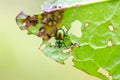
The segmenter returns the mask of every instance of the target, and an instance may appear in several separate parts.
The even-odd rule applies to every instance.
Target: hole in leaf
[[[107,44],[109,46],[113,46],[113,44],[111,40],[109,40]]]
[[[78,20],[74,21],[71,25],[71,27],[69,31],[68,30],[68,34],[71,34],[77,37],[81,37],[82,35],[81,29],[82,25],[83,24],[79,21]]]
[[[42,46],[41,44],[39,49],[42,51],[46,48],[46,44],[42,44]]]
[[[108,71],[100,67],[98,70],[98,72],[102,74],[108,78],[110,80],[112,80],[112,76],[110,76]]]
[[[89,25],[88,21],[87,24],[86,22],[84,26],[86,27],[90,26]]]
[[[114,31],[114,27],[111,25],[108,26],[109,30],[113,32]]]
[[[73,60],[73,56],[70,56],[66,61],[65,59],[65,64],[69,65],[69,66],[73,65],[72,66],[74,65]]]
[[[53,37],[47,42],[49,42],[51,46],[55,46],[56,44],[56,42],[55,37]]]
[[[64,49],[63,52],[63,53],[67,53],[71,52],[72,49],[70,48],[66,48],[68,49]]]

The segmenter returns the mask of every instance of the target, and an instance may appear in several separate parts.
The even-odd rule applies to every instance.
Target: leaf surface
[[[74,58],[73,57],[74,66],[79,69],[91,75],[98,77],[103,80],[109,80],[107,76],[98,72],[99,68],[103,68],[104,70],[108,71],[110,76],[112,76],[112,80],[120,80],[120,1],[118,0],[113,0],[102,2],[92,4],[75,6],[76,4],[79,0],[75,0],[76,3],[67,0],[64,2],[65,0],[63,2],[58,5],[58,3],[57,2],[53,2],[50,4],[46,5],[41,5],[43,10],[43,12],[34,16],[29,19],[26,19],[27,15],[26,15],[22,13],[22,18],[21,15],[17,16],[17,24],[22,27],[20,28],[26,29],[29,31],[27,32],[38,36],[39,32],[39,36],[48,41],[52,37],[56,37],[55,35],[55,31],[59,28],[65,27],[66,29],[66,34],[67,36],[63,40],[66,45],[66,46],[62,44],[61,48],[56,47],[56,42],[54,42],[55,46],[47,45],[50,43],[45,43],[46,47],[43,51],[45,54],[54,60],[60,63],[64,63],[64,62],[68,57],[72,55]],[[80,22],[82,26],[80,31],[82,32],[81,37],[78,37],[73,34],[68,34],[69,31],[73,22],[77,21],[76,20]],[[47,21],[47,26],[42,23],[44,19],[47,17],[43,18],[42,14],[51,16],[46,19],[57,19],[55,22],[55,25],[51,26],[52,25],[48,26],[49,24]],[[23,25],[23,23],[27,23],[27,26]],[[31,18],[33,22],[31,24]],[[63,52],[64,50],[68,53]],[[54,13],[54,17],[52,16]],[[60,21],[58,18],[60,17]],[[65,3],[68,2],[67,4]],[[75,4],[74,6],[72,5]],[[40,29],[42,28],[43,30]]]

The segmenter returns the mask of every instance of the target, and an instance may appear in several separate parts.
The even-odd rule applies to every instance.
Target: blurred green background
[[[38,37],[33,35],[27,35],[26,31],[21,31],[17,25],[15,21],[15,18],[18,13],[22,10],[23,11],[27,14],[36,14],[40,12],[40,3],[44,1],[40,0],[0,0],[0,41],[0,80],[100,80],[96,78],[88,75],[85,73],[73,67],[72,64],[71,59],[67,60],[65,65],[62,65],[54,61],[46,56],[39,50],[38,49],[40,45],[41,41],[42,40]]]

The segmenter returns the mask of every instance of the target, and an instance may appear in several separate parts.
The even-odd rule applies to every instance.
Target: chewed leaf
[[[118,0],[104,0],[106,2],[102,2],[103,0],[56,0],[58,1],[53,0],[55,1],[50,1],[50,3],[46,3],[42,5],[42,10],[40,14],[35,15],[31,16],[27,15],[22,12],[17,16],[16,20],[19,27],[28,31],[29,34],[34,34],[43,39],[43,44],[47,45],[46,46],[42,51],[48,56],[54,60],[60,63],[64,63],[64,62],[68,57],[72,55],[73,57],[74,66],[79,69],[89,74],[97,77],[103,80],[109,80],[107,76],[98,72],[99,68],[103,68],[104,70],[108,71],[110,76],[112,76],[112,80],[119,80],[120,78],[120,1]],[[77,30],[72,29],[71,27],[73,22],[77,21],[80,22],[80,28],[76,28]],[[78,35],[73,34],[69,34],[70,31],[73,30],[75,31],[72,33],[79,31],[80,34]],[[54,41],[53,45],[48,43],[54,37]],[[89,4],[89,3],[93,3],[97,1],[102,3]],[[66,30],[63,29],[64,26]],[[78,27],[78,25],[75,26]],[[88,2],[91,1],[93,2]],[[89,5],[84,5],[87,4]]]
[[[105,79],[106,80],[106,77],[102,75],[100,75],[100,73],[98,71],[99,67],[101,67],[108,71],[111,76],[113,76],[113,80],[117,80],[115,79],[119,80],[120,79],[119,74],[120,76],[120,69],[119,71],[120,65],[119,67],[120,61],[119,63],[120,57],[120,46],[109,47],[102,49],[94,49],[91,47],[87,45],[79,48],[74,48],[73,53],[74,57],[75,67],[76,67],[90,74],[101,78],[101,79]]]
[[[22,12],[20,12],[16,18],[16,21],[18,25],[20,28],[25,30],[25,28],[28,32],[28,33],[36,35],[40,37],[45,41],[51,39],[49,38],[55,37],[55,31],[59,28],[63,26],[64,26],[69,30],[71,26],[70,25],[66,25],[65,21],[67,16],[68,18],[70,15],[70,18],[73,11],[70,11],[76,9],[76,6],[78,10],[80,9],[81,5],[85,5],[86,4],[96,2],[100,2],[104,0],[88,0],[90,1],[84,0],[85,1],[81,0],[80,1],[78,0],[71,0],[70,2],[68,1],[63,0],[59,1],[60,0],[56,1],[52,1],[49,3],[47,3],[43,5],[40,5],[43,7],[43,11],[39,14],[33,15],[34,16],[27,15]],[[69,21],[69,20],[74,21],[71,19],[66,19],[68,20],[67,24]],[[76,15],[75,12],[74,15]],[[74,17],[73,19],[75,19]],[[69,11],[71,12],[68,12]],[[63,23],[65,24],[62,24]]]
[[[64,48],[60,48],[53,46],[50,47],[47,43],[45,46],[45,49],[42,50],[44,53],[46,55],[52,59],[60,63],[64,64],[64,60],[65,60],[70,57],[71,53],[70,55],[70,52],[64,52],[65,49]],[[44,46],[44,45],[43,44],[43,46]]]
[[[58,27],[59,29],[58,23],[61,22],[62,18],[63,20],[63,12],[64,12],[63,10],[59,10],[59,11],[52,12],[46,13],[46,12],[39,14],[31,16],[27,15],[22,12],[20,12],[16,18],[16,21],[19,27],[24,30],[26,29],[28,32],[29,33],[34,34],[40,37],[42,37],[43,40],[46,41],[44,40],[49,40],[50,38],[55,36],[55,32],[57,29]]]
[[[34,29],[39,30],[40,27],[39,18],[41,16],[37,15],[31,16],[24,14],[26,13],[21,12],[17,15],[16,20],[17,23],[20,28],[20,29],[24,30],[28,30],[28,33],[35,32],[34,30],[36,30]],[[37,30],[36,34],[39,32]]]
[[[21,11],[16,18],[16,21],[18,25],[20,28],[21,29],[25,29],[24,25],[25,27],[24,22],[24,21],[27,17],[28,16]]]

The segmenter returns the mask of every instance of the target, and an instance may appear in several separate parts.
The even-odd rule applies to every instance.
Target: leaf
[[[42,50],[45,54],[54,60],[60,63],[64,63],[64,62],[68,57],[72,55],[74,58],[73,57],[74,66],[79,69],[91,75],[98,77],[103,80],[109,80],[108,77],[98,71],[101,66],[104,70],[108,71],[110,76],[112,76],[112,80],[120,80],[120,1],[118,0],[112,0],[104,2],[85,5],[83,3],[82,7],[81,5],[76,6],[76,4],[79,0],[72,1],[66,0],[67,1],[63,0],[59,1],[61,2],[59,5],[58,1],[54,2],[54,1],[49,4],[47,3],[43,5],[42,4],[42,8],[43,12],[39,14],[35,15],[29,17],[29,16],[23,13],[20,13],[17,17],[17,24],[21,27],[19,28],[25,29],[30,33],[38,36],[43,38],[43,41],[47,41],[42,43],[46,45],[46,48]],[[66,45],[67,43],[67,47],[62,44],[62,48],[58,48],[58,47],[55,40],[54,45],[52,45],[48,43],[51,38],[56,37],[55,33],[58,28],[62,28],[63,26],[66,28],[66,32],[67,36],[63,40]],[[81,22],[79,23],[83,23],[80,31],[82,31],[82,35],[80,38],[72,34],[67,34],[71,28],[71,24],[77,20]],[[52,25],[48,22],[53,22]],[[66,54],[64,50],[68,52]],[[48,21],[49,19],[53,21]],[[64,3],[67,2],[69,3]]]
[[[105,80],[108,78],[104,76],[97,72],[97,70],[101,67],[108,71],[111,76],[112,76],[112,80],[119,80],[120,78],[120,68],[119,64],[120,58],[119,44],[120,40],[119,35],[119,22],[118,24],[119,19],[118,15],[120,10],[119,1],[110,1],[112,2],[107,2],[99,4],[89,5],[82,8],[81,9],[80,11],[76,10],[76,11],[81,12],[77,17],[79,16],[80,21],[83,23],[82,32],[82,37],[81,37],[79,42],[84,45],[79,48],[75,48],[73,51],[74,57],[75,68],[76,67],[90,74],[98,77]],[[109,46],[108,43],[110,41],[112,41],[112,45],[111,47],[107,47]],[[114,18],[114,22],[118,25],[113,24],[113,18]],[[85,24],[89,25],[86,28]],[[69,20],[73,21],[75,20],[67,19]],[[67,24],[65,25],[69,26],[71,25]],[[99,8],[99,11],[96,9]],[[116,16],[118,17],[115,18],[115,16]],[[113,28],[113,29],[110,28],[114,27]],[[116,23],[115,21],[116,19]],[[101,7],[103,8],[100,8]],[[84,10],[86,11],[83,11]],[[85,15],[82,15],[83,14]]]
[[[74,58],[75,67],[76,67],[90,74],[101,78],[102,79],[106,79],[104,75],[104,77],[97,72],[98,68],[101,67],[108,71],[109,71],[110,75],[114,76],[113,77],[113,80],[117,80],[120,79],[120,69],[119,71],[120,67],[120,48],[119,44],[118,46],[109,47],[98,49],[94,49],[91,47],[87,45],[85,46],[83,46],[78,48],[74,48],[73,52]]]
[[[47,46],[43,51],[45,54],[46,55],[53,59],[54,60],[60,63],[64,64],[64,60],[65,60],[70,57],[70,53],[69,52],[65,53],[63,52],[64,50],[64,48],[51,47],[47,45]]]

